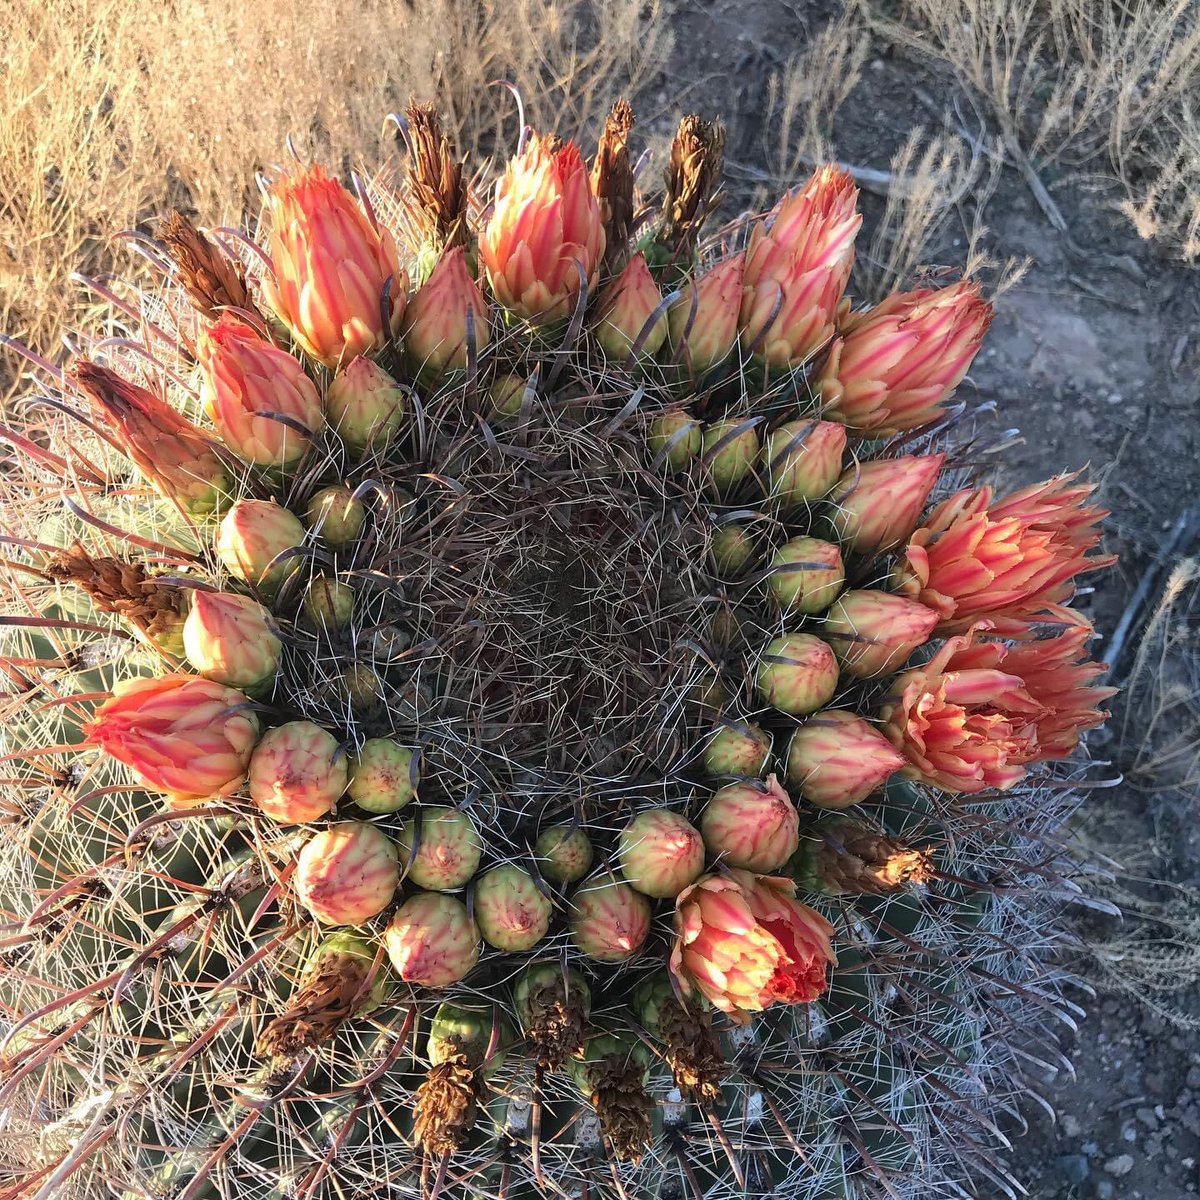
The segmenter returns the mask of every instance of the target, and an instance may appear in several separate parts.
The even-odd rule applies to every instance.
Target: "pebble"
[[[1129,1143],[1136,1143],[1138,1136],[1137,1129],[1131,1124],[1127,1124],[1122,1129],[1122,1139]]]
[[[1136,1120],[1148,1129],[1152,1131],[1156,1129],[1159,1123],[1160,1117],[1153,1108],[1146,1107],[1138,1107],[1135,1112]]]
[[[1058,1171],[1069,1184],[1079,1185],[1086,1181],[1090,1172],[1090,1165],[1086,1157],[1081,1154],[1059,1156],[1057,1160]]]
[[[1072,1114],[1067,1114],[1063,1116],[1062,1125],[1064,1135],[1068,1138],[1076,1138],[1082,1133],[1082,1125],[1078,1118]]]
[[[1127,1153],[1110,1159],[1104,1165],[1105,1172],[1116,1177],[1123,1177],[1132,1171],[1134,1163],[1133,1157]]]
[[[1115,1195],[1115,1187],[1111,1181],[1107,1180],[1099,1180],[1096,1186],[1096,1195],[1099,1200],[1111,1200]]]
[[[1098,1155],[1099,1151],[1098,1143],[1092,1141],[1083,1143],[1081,1147],[1082,1153],[1090,1157],[1094,1157]]]

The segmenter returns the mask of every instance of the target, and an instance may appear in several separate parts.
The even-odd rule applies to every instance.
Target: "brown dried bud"
[[[471,238],[467,222],[469,201],[468,186],[462,175],[466,159],[456,160],[449,141],[443,132],[439,115],[434,105],[411,100],[406,110],[412,155],[407,178],[407,187],[409,216],[421,240],[439,252],[454,246],[469,247]]]
[[[176,268],[179,281],[200,313],[215,320],[224,309],[237,308],[257,315],[258,311],[250,295],[242,266],[207,237],[177,210],[170,210],[159,225],[158,237]]]
[[[658,239],[672,249],[674,260],[682,269],[694,250],[702,224],[721,201],[720,187],[725,133],[720,121],[708,122],[693,114],[682,119],[673,140],[669,165],[665,173],[665,191],[662,204],[662,223]]]
[[[415,1104],[414,1139],[433,1158],[439,1158],[460,1148],[474,1124],[485,1087],[483,1076],[471,1067],[466,1053],[457,1053],[431,1067],[425,1080],[417,1090]]]
[[[790,865],[792,874],[801,888],[828,894],[861,894],[884,895],[927,883],[932,871],[932,857],[929,849],[915,848],[875,830],[859,820],[839,814],[821,818],[802,834],[801,844]]]
[[[634,111],[626,99],[618,98],[606,120],[592,169],[592,187],[599,203],[606,236],[606,263],[613,272],[618,269],[627,250],[634,218],[634,178],[628,147],[628,139],[634,125]]]

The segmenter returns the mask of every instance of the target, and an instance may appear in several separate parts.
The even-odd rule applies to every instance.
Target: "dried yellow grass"
[[[257,208],[253,172],[282,158],[289,134],[301,153],[341,167],[397,160],[395,130],[384,130],[384,117],[414,95],[439,102],[450,130],[466,150],[487,154],[479,134],[499,127],[516,136],[515,102],[499,78],[517,85],[530,122],[589,130],[619,89],[652,79],[664,64],[671,40],[659,0],[330,0],[280,0],[250,5],[231,0],[176,0],[171,5],[123,0],[7,0],[5,63],[0,74],[0,328],[52,354],[61,334],[86,319],[71,271],[103,272],[129,260],[109,239],[113,232],[148,219],[171,202],[196,211],[204,224],[237,223]]]

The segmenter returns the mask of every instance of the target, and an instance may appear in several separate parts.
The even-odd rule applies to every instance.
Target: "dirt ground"
[[[977,398],[995,402],[997,423],[1022,433],[1004,454],[1004,481],[1017,485],[1088,466],[1110,508],[1108,547],[1121,555],[1120,567],[1095,580],[1095,593],[1082,601],[1102,633],[1098,655],[1177,516],[1200,499],[1200,276],[1140,241],[1115,209],[1116,190],[1089,179],[1044,178],[1069,225],[1068,238],[1054,231],[1018,172],[1008,166],[985,214],[995,256],[1030,256],[1033,267],[1016,289],[1001,298],[995,323],[969,378]],[[1167,1021],[1121,990],[1100,988],[1093,1000],[1079,990],[1089,1018],[1063,1044],[1077,1075],[1046,1081],[1043,1090],[1057,1120],[1030,1105],[1027,1128],[1011,1125],[1016,1172],[1037,1200],[1176,1200],[1197,1193],[1200,1161],[1200,1034]],[[696,80],[689,100],[706,115],[723,114],[729,127],[727,154],[734,161],[754,161],[763,142],[757,114],[763,111],[769,75],[833,11],[826,6],[771,0],[734,4],[695,3],[677,32],[675,81]],[[1090,791],[1076,836],[1097,853],[1155,880],[1200,885],[1200,841],[1195,828],[1195,798],[1139,773],[1140,785]],[[883,169],[914,125],[930,125],[929,99],[953,112],[957,88],[938,72],[877,44],[837,126],[836,149],[842,162]],[[1145,710],[1126,711],[1118,696],[1110,729],[1091,741],[1092,753],[1113,764],[1093,771],[1097,778],[1130,772],[1151,731]],[[1191,654],[1200,655],[1200,601],[1192,596],[1191,619],[1160,670],[1186,681]],[[1119,923],[1084,911],[1071,930],[1086,942],[1104,942]],[[948,241],[931,262],[961,263],[962,245]],[[1185,1015],[1200,1016],[1200,997],[1172,997]],[[1141,884],[1138,895],[1155,905],[1163,888]],[[1086,978],[1094,964],[1086,953],[1074,965]],[[869,221],[883,201],[864,196]],[[1128,655],[1116,671],[1120,682],[1127,672]]]

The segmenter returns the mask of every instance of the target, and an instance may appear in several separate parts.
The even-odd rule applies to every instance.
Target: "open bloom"
[[[406,310],[403,323],[405,356],[413,371],[427,382],[434,383],[450,371],[466,369],[468,363],[468,347],[472,341],[477,354],[487,346],[489,339],[488,306],[467,266],[465,249],[461,246],[455,246],[444,251],[427,280],[415,293]]]
[[[819,913],[795,900],[795,883],[786,879],[731,870],[724,874],[706,874],[678,897],[674,919],[675,939],[669,966],[685,995],[696,991],[738,1024],[746,1024],[751,1014],[777,1004],[805,1003],[817,999],[828,988],[827,967],[836,963],[831,944],[833,928]]]
[[[978,642],[978,635],[991,627],[983,622],[966,635],[950,638],[927,664],[898,675],[881,710],[883,732],[908,761],[907,773],[954,793],[972,793],[990,789],[1007,789],[1025,776],[1027,764],[1044,756],[1039,745],[1039,724],[1054,715],[1048,705],[1033,695],[1022,677],[1009,671],[1004,661],[1008,649],[1000,642]]]
[[[720,261],[686,285],[668,314],[667,357],[678,361],[693,375],[702,375],[722,361],[731,353],[737,341],[739,308],[744,274],[745,253],[739,252]]]
[[[202,396],[205,407],[226,444],[243,459],[266,468],[287,468],[298,462],[308,450],[312,439],[324,428],[325,418],[317,389],[295,357],[262,338],[255,330],[226,313],[216,324],[202,333],[197,347],[202,376]]]
[[[523,151],[508,162],[503,178],[498,181],[492,215],[479,240],[479,252],[497,301],[517,316],[536,323],[569,318],[583,279],[591,281],[605,249],[605,235],[600,210],[578,146],[553,136],[531,134]]]
[[[206,516],[218,510],[231,485],[230,477],[209,438],[160,397],[91,362],[81,362],[74,373],[77,382],[101,413],[128,456],[159,493],[192,516]]]
[[[618,276],[606,287],[599,300],[594,335],[597,342],[610,357],[620,361],[628,358],[663,299],[641,252],[633,256]],[[666,337],[667,323],[665,314],[661,314],[647,330],[638,348],[639,357],[652,357],[657,353]]]
[[[964,489],[937,506],[912,536],[894,576],[900,592],[940,613],[939,632],[960,632],[982,617],[992,621],[1001,634],[1023,635],[1026,621],[1044,616],[1076,624],[1082,619],[1062,606],[1072,593],[1074,575],[1110,564],[1113,557],[1087,557],[1100,541],[1099,523],[1108,512],[1086,503],[1094,487],[1074,482],[1078,474],[1065,474],[994,501],[992,488]]]
[[[821,168],[802,189],[792,192],[781,201],[772,220],[758,223],[753,229],[747,249],[740,319],[743,341],[755,358],[774,368],[788,369],[804,362],[833,337],[837,310],[848,281],[854,258],[854,241],[862,219],[856,210],[857,189],[850,175],[833,164]]]
[[[209,680],[179,673],[156,678],[135,678],[116,685],[112,697],[99,707],[86,732],[91,741],[129,768],[146,788],[167,794],[169,803],[185,808],[212,797],[230,795],[242,784],[260,726],[243,693]]]
[[[942,404],[962,380],[979,349],[993,315],[992,305],[980,296],[980,284],[963,281],[941,289],[926,288],[888,296],[879,305],[852,320],[843,335],[834,340],[815,381],[827,416],[878,437],[923,426],[939,417]]]
[[[937,454],[878,459],[853,465],[846,471],[829,497],[832,506],[831,521],[841,540],[862,555],[891,549],[908,537],[915,528],[944,463],[945,454]]]
[[[392,235],[368,218],[349,191],[317,165],[295,176],[282,176],[271,189],[266,200],[271,218],[269,249],[273,269],[263,282],[265,300],[290,329],[297,343],[311,356],[332,367],[385,346],[399,329],[407,297],[408,275],[400,263]]]

